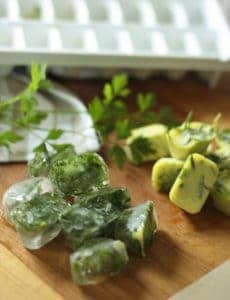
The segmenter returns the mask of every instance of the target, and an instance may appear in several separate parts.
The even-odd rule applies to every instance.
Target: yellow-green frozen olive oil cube
[[[83,285],[96,284],[101,282],[105,280],[109,277],[116,275],[123,271],[126,267],[128,263],[128,256],[125,245],[124,243],[118,240],[114,240],[105,238],[91,239],[79,248],[74,253],[70,255],[70,261],[72,277],[74,282],[79,285]]]
[[[186,127],[183,123],[181,126],[171,129],[168,133],[167,136],[169,149],[172,156],[173,157],[180,160],[186,160],[187,156],[193,153],[204,153],[214,136],[213,130],[211,126],[207,124],[199,122],[191,122]]]
[[[147,161],[153,161],[158,159],[169,155],[169,153],[166,134],[167,134],[167,130],[168,130],[166,126],[161,124],[155,124],[133,129],[130,136],[127,140],[126,151],[127,156],[130,161],[134,163],[139,163]],[[138,138],[146,138],[149,143],[151,147],[152,151],[152,152],[145,155],[142,155],[141,159],[135,158],[135,154],[132,150],[132,146]]]
[[[216,208],[217,209],[223,213],[228,216],[230,216],[230,169],[228,164],[228,168],[222,170],[221,169],[216,182],[211,193],[211,195],[213,199],[213,203]]]
[[[177,176],[182,168],[184,162],[173,158],[160,158],[154,165],[152,171],[152,184],[155,190],[162,192],[169,192],[170,189],[175,181]]]
[[[217,178],[218,173],[218,169],[216,164],[210,160],[199,154],[196,153],[189,156],[185,162],[183,167],[178,176],[170,191],[170,200],[175,204],[180,207],[187,212],[193,214],[200,212],[207,199],[209,192],[212,188]]]
[[[226,129],[222,130],[218,132],[216,141],[218,149],[219,148],[228,148],[229,151],[230,149],[230,129]]]

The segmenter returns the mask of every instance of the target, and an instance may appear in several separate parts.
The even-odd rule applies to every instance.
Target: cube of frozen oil
[[[224,164],[220,165],[220,171],[216,182],[211,192],[211,196],[213,200],[213,204],[216,209],[220,211],[224,214],[228,216],[230,216],[230,160],[227,160]]]
[[[191,122],[189,123],[184,123],[180,126],[172,129],[169,131],[167,136],[169,149],[172,156],[173,157],[180,160],[186,160],[187,156],[193,153],[204,153],[214,136],[214,132],[212,126],[204,123],[196,122]]]
[[[68,205],[63,199],[56,195],[53,195],[49,193],[46,193],[41,195],[37,195],[29,201],[21,202],[10,211],[9,218],[13,225],[15,226],[16,230],[20,237],[24,246],[29,249],[38,249],[47,243],[55,238],[61,231],[61,227],[59,221],[59,217],[64,208]]]
[[[147,161],[153,161],[158,159],[169,155],[169,151],[168,148],[166,135],[167,131],[167,126],[160,124],[154,124],[131,130],[131,136],[126,141],[127,144],[125,149],[128,158],[132,163],[138,164]],[[151,151],[149,151],[145,154],[144,149],[143,151],[144,145],[141,143],[145,143],[147,142]]]
[[[22,202],[28,201],[32,200],[34,196],[40,195],[46,193],[51,193],[53,192],[53,188],[49,179],[44,177],[38,177],[36,178],[28,179],[24,181],[20,182],[17,183],[9,187],[9,189],[4,193],[3,200],[3,207],[6,219],[7,218],[8,219],[9,214],[12,209],[17,205]]]
[[[125,245],[122,241],[103,238],[99,238],[87,242],[76,251],[70,255],[70,261],[72,277],[74,282],[79,285],[83,285],[96,284],[101,282],[112,276],[116,275],[123,271],[126,267],[128,263],[128,256]]]
[[[172,202],[187,212],[193,214],[200,212],[207,199],[208,195],[214,184],[217,178],[218,172],[218,168],[216,164],[210,160],[199,154],[194,153],[190,155],[185,162],[184,165],[170,191],[169,197]]]
[[[216,140],[217,148],[228,149],[229,152],[230,150],[230,129],[223,129],[225,130],[221,130],[218,132]]]
[[[170,189],[175,181],[177,176],[182,168],[184,162],[173,158],[160,158],[154,165],[152,171],[152,184],[156,191],[165,192],[169,192]]]
[[[124,242],[127,248],[131,253],[141,256],[145,256],[145,251],[148,246],[150,246],[153,240],[154,233],[156,232],[157,226],[157,221],[154,215],[154,209],[152,201],[146,201],[146,202],[135,207],[130,208],[125,210],[120,216],[116,222],[115,227],[115,238],[120,240]]]

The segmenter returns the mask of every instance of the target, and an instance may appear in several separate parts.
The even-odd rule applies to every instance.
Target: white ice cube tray
[[[230,70],[230,33],[225,19],[217,0],[64,0],[0,0],[0,65],[29,65],[32,61],[45,62],[50,65],[65,66],[111,68],[157,69],[180,70],[200,70],[219,71]]]

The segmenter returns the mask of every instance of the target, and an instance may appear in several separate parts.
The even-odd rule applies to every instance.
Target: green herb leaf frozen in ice
[[[97,192],[80,196],[76,200],[76,204],[80,207],[85,207],[90,209],[94,209],[100,214],[104,217],[106,228],[105,235],[107,236],[113,233],[114,227],[114,223],[115,221],[123,210],[130,207],[130,194],[126,188],[115,188],[107,187],[101,189]]]
[[[16,206],[22,202],[28,201],[32,200],[35,196],[38,196],[45,193],[53,193],[53,188],[49,179],[44,177],[36,177],[38,178],[33,178],[25,180],[21,182],[19,182],[9,187],[7,191],[4,194],[2,203],[6,218],[8,219],[9,214],[12,209]]]
[[[66,158],[60,159],[53,161],[50,168],[49,175],[51,181],[57,189],[65,195],[71,196],[96,191],[101,188],[107,185],[109,181],[108,174],[108,170],[107,166],[101,156],[95,153],[86,153],[79,155],[70,155]]]
[[[95,239],[88,242],[79,248],[76,252],[72,253],[70,257],[70,261],[72,277],[75,283],[79,285],[84,285],[95,284],[99,283],[103,281],[109,277],[116,275],[125,270],[127,266],[128,262],[128,257],[125,245],[122,241],[108,239],[102,238],[98,238],[100,239]]]
[[[63,210],[68,204],[59,196],[47,193],[41,195],[37,195],[32,199],[30,201],[22,202],[13,208],[9,214],[9,218],[12,223],[15,227],[25,247],[29,249],[38,249],[56,237],[61,231],[61,227],[59,221],[59,217]]]
[[[111,188],[107,187],[96,192],[80,196],[75,199],[75,204],[65,210],[61,217],[62,228],[71,247],[75,249],[87,240],[102,236],[108,236],[112,234],[114,227],[115,220],[118,218],[122,211],[130,206],[130,196],[126,188]]]
[[[150,246],[153,240],[154,233],[156,232],[157,226],[157,221],[154,215],[154,209],[152,201],[148,201],[144,203],[135,207],[130,208],[125,210],[120,216],[116,222],[115,227],[115,239],[121,240],[125,243],[127,248],[131,253],[141,256],[145,256],[145,251],[148,246]]]
[[[79,204],[74,204],[65,210],[62,215],[60,219],[62,229],[71,248],[76,249],[84,243],[84,242],[93,238],[100,237],[105,235],[108,224],[105,217],[101,212],[94,208],[79,207]]]
[[[96,192],[91,193],[76,197],[75,203],[82,207],[93,208],[100,210],[104,210],[106,213],[110,213],[110,208],[115,208],[120,211],[130,207],[130,195],[127,189],[128,188],[110,187],[105,187]]]
[[[69,144],[49,144],[49,146],[53,148],[49,152],[46,143],[42,143],[36,148],[35,155],[33,159],[29,161],[27,166],[29,175],[34,176],[32,177],[44,176],[48,176],[50,167],[52,163],[58,160],[68,157],[68,156],[76,154],[76,152],[73,145]]]

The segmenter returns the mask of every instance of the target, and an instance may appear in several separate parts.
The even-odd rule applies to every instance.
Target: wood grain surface
[[[123,274],[97,286],[85,287],[81,288],[72,284],[69,268],[69,251],[62,237],[60,236],[42,249],[34,251],[27,251],[21,244],[13,228],[0,217],[0,300],[29,299],[69,299],[98,299],[102,300],[121,299],[166,299],[175,293],[230,257],[230,219],[215,211],[210,201],[199,215],[191,216],[171,204],[166,196],[155,192],[151,186],[150,179],[152,164],[146,164],[138,168],[127,164],[123,170],[118,170],[114,164],[104,155],[110,169],[111,185],[116,186],[127,186],[131,192],[133,205],[148,199],[154,200],[159,218],[159,230],[156,236],[154,243],[147,253],[147,257],[143,259],[132,257],[128,270]],[[212,119],[220,111],[223,115],[222,123],[230,126],[230,96],[229,89],[225,86],[210,90],[203,84],[191,78],[187,78],[179,83],[170,82],[162,79],[151,79],[144,81],[132,80],[131,85],[135,91],[156,91],[159,104],[171,105],[176,115],[182,119],[192,109],[197,119],[207,121]],[[0,166],[0,197],[10,185],[27,177],[25,164],[6,164]],[[62,81],[61,82],[70,88],[86,101],[99,92],[103,84],[102,81]],[[129,100],[132,106],[132,96]]]

